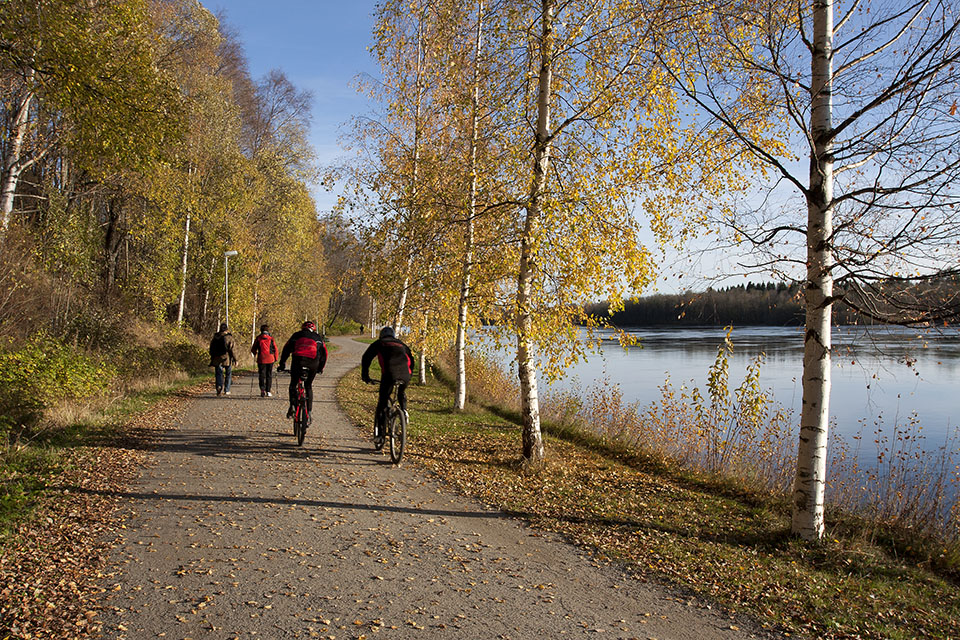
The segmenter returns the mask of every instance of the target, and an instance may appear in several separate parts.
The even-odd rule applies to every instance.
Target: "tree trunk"
[[[417,30],[417,53],[415,86],[416,92],[414,116],[413,162],[412,171],[411,196],[408,205],[408,212],[411,218],[415,217],[418,207],[421,133],[420,129],[421,125],[423,94],[423,66],[424,48],[422,6],[418,4],[418,13],[420,17]],[[402,331],[402,322],[405,311],[410,283],[410,276],[413,265],[413,250],[408,247],[408,252],[405,275],[394,323],[394,327],[398,337]]]
[[[191,222],[191,213],[188,208],[185,224],[185,230],[182,253],[181,270],[181,289],[178,308],[177,326],[181,328],[183,321],[185,298],[187,283],[188,259],[189,238]]]
[[[216,263],[216,256],[212,256],[207,276],[207,283],[205,287],[203,306],[201,317],[201,332],[207,330],[207,320],[209,313],[209,307],[211,288],[210,284],[212,283],[214,270]]]
[[[106,221],[104,236],[103,255],[104,259],[101,279],[102,293],[101,300],[105,306],[109,306],[115,286],[121,250],[128,245],[126,235],[121,228],[121,220],[123,212],[123,205],[118,203],[118,198],[112,198],[107,202]]]
[[[2,177],[0,184],[0,232],[4,232],[8,229],[13,209],[14,200],[20,176],[26,167],[22,157],[23,144],[29,127],[29,113],[34,97],[33,91],[27,90],[21,98],[14,117],[11,129],[12,131],[6,153],[3,158]],[[32,80],[34,72],[31,70],[28,81]]]
[[[405,313],[406,303],[408,295],[410,278],[409,274],[412,267],[412,258],[408,259],[407,268],[407,274],[404,278],[403,285],[397,307],[397,311],[394,317],[393,325],[397,336],[400,336],[404,313]]]
[[[540,423],[536,365],[533,358],[532,345],[533,282],[537,268],[533,245],[534,237],[541,213],[542,199],[545,192],[551,151],[550,127],[550,103],[552,87],[552,75],[554,0],[542,0],[539,84],[537,103],[537,123],[532,181],[521,242],[517,297],[517,355],[521,394],[523,456],[527,464],[538,465],[544,459],[544,449]]]
[[[807,235],[807,278],[805,291],[806,319],[802,383],[803,393],[797,467],[793,493],[792,531],[807,540],[819,540],[824,535],[824,506],[831,383],[831,313],[833,294],[832,210],[833,206],[832,107],[832,60],[833,14],[832,0],[815,0],[813,7],[812,97],[811,128],[813,146],[810,163],[810,182],[807,197],[808,212]]]
[[[423,327],[421,337],[421,347],[418,356],[418,384],[422,386],[427,384],[426,367],[427,366],[426,351],[427,338],[429,327],[429,314],[425,312],[423,320]]]
[[[258,334],[257,327],[259,300],[259,286],[261,279],[263,267],[263,259],[261,258],[257,264],[254,282],[252,319],[251,332],[251,337],[250,342],[252,344]],[[318,319],[318,326],[322,326],[319,322],[319,316]]]
[[[469,200],[465,228],[465,245],[458,311],[458,318],[455,349],[456,353],[457,371],[454,407],[454,411],[464,411],[467,395],[466,366],[465,359],[466,331],[474,249],[474,221],[476,216],[478,183],[477,161],[479,130],[479,90],[480,56],[482,41],[483,0],[477,0],[477,21],[475,41],[475,54],[473,76],[471,137],[470,158],[470,177]]]

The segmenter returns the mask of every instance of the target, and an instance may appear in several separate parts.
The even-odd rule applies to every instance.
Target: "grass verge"
[[[0,450],[0,638],[79,638],[100,637],[99,613],[95,604],[102,589],[102,569],[110,542],[118,533],[111,515],[127,486],[144,461],[142,438],[149,438],[152,431],[163,428],[179,410],[193,387],[210,385],[209,374],[166,381],[163,385],[130,392],[69,423],[42,427],[32,435]]]
[[[151,387],[116,398],[94,412],[84,411],[81,416],[66,423],[49,425],[40,429],[28,440],[22,440],[4,447],[0,452],[0,546],[4,546],[17,526],[31,517],[35,508],[43,505],[50,493],[49,487],[62,485],[62,478],[83,466],[83,458],[121,436],[124,427],[137,415],[161,401],[203,381],[209,383],[209,374],[179,379],[161,386]]]
[[[620,562],[639,576],[679,584],[725,607],[757,618],[764,626],[795,636],[825,638],[960,638],[960,591],[955,583],[919,565],[899,559],[856,535],[832,538],[821,544],[805,544],[789,535],[789,517],[784,504],[727,489],[714,491],[682,480],[682,475],[664,468],[661,461],[648,461],[598,446],[588,438],[574,434],[561,438],[546,434],[547,462],[534,473],[520,466],[520,428],[509,412],[494,412],[473,404],[463,413],[452,412],[452,394],[446,386],[436,382],[423,387],[411,386],[409,394],[411,425],[406,461],[430,470],[462,492],[531,522],[533,526],[559,533],[601,558]],[[343,378],[338,389],[339,402],[354,421],[368,431],[376,399],[354,374]]]

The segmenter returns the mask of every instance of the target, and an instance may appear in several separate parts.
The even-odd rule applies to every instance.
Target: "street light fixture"
[[[239,251],[233,250],[224,251],[225,271],[225,321],[229,329],[229,283],[228,260],[229,257],[237,255]]]

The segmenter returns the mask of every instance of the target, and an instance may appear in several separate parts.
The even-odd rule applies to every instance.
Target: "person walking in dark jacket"
[[[307,377],[304,384],[307,397],[307,409],[312,421],[312,401],[313,397],[312,384],[315,377],[323,371],[327,357],[327,350],[323,339],[316,331],[316,325],[311,321],[306,321],[301,325],[301,330],[293,334],[285,344],[282,350],[278,367],[278,371],[284,371],[287,358],[292,356],[290,369],[291,379],[289,390],[289,407],[286,418],[292,418],[294,411],[294,406],[296,402],[296,387],[302,371],[307,370]]]
[[[261,332],[254,341],[250,351],[255,357],[258,365],[259,385],[262,397],[272,397],[272,387],[273,367],[279,356],[276,344],[269,332],[269,326],[265,324],[260,327]]]
[[[238,362],[234,352],[235,340],[226,323],[222,323],[210,342],[209,351],[211,360],[209,366],[215,366],[215,378],[216,392],[218,396],[222,393],[229,396],[232,376],[232,367]]]
[[[369,369],[374,357],[377,357],[381,372],[378,402],[375,415],[374,438],[378,440],[384,437],[384,413],[395,382],[400,382],[397,394],[401,409],[406,411],[406,388],[411,378],[414,360],[410,348],[397,338],[392,327],[388,326],[381,329],[379,339],[369,345],[361,360],[361,377],[364,382],[371,383]]]

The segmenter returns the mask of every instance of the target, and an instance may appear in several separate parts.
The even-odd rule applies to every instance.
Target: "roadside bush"
[[[118,373],[113,366],[95,358],[60,340],[39,332],[18,348],[0,353],[0,438],[17,438],[35,427],[42,416],[44,410],[60,399],[72,399],[92,396],[105,392]]]
[[[357,321],[342,319],[336,319],[324,326],[324,330],[325,334],[334,336],[341,335],[349,335],[360,334],[363,328]]]

